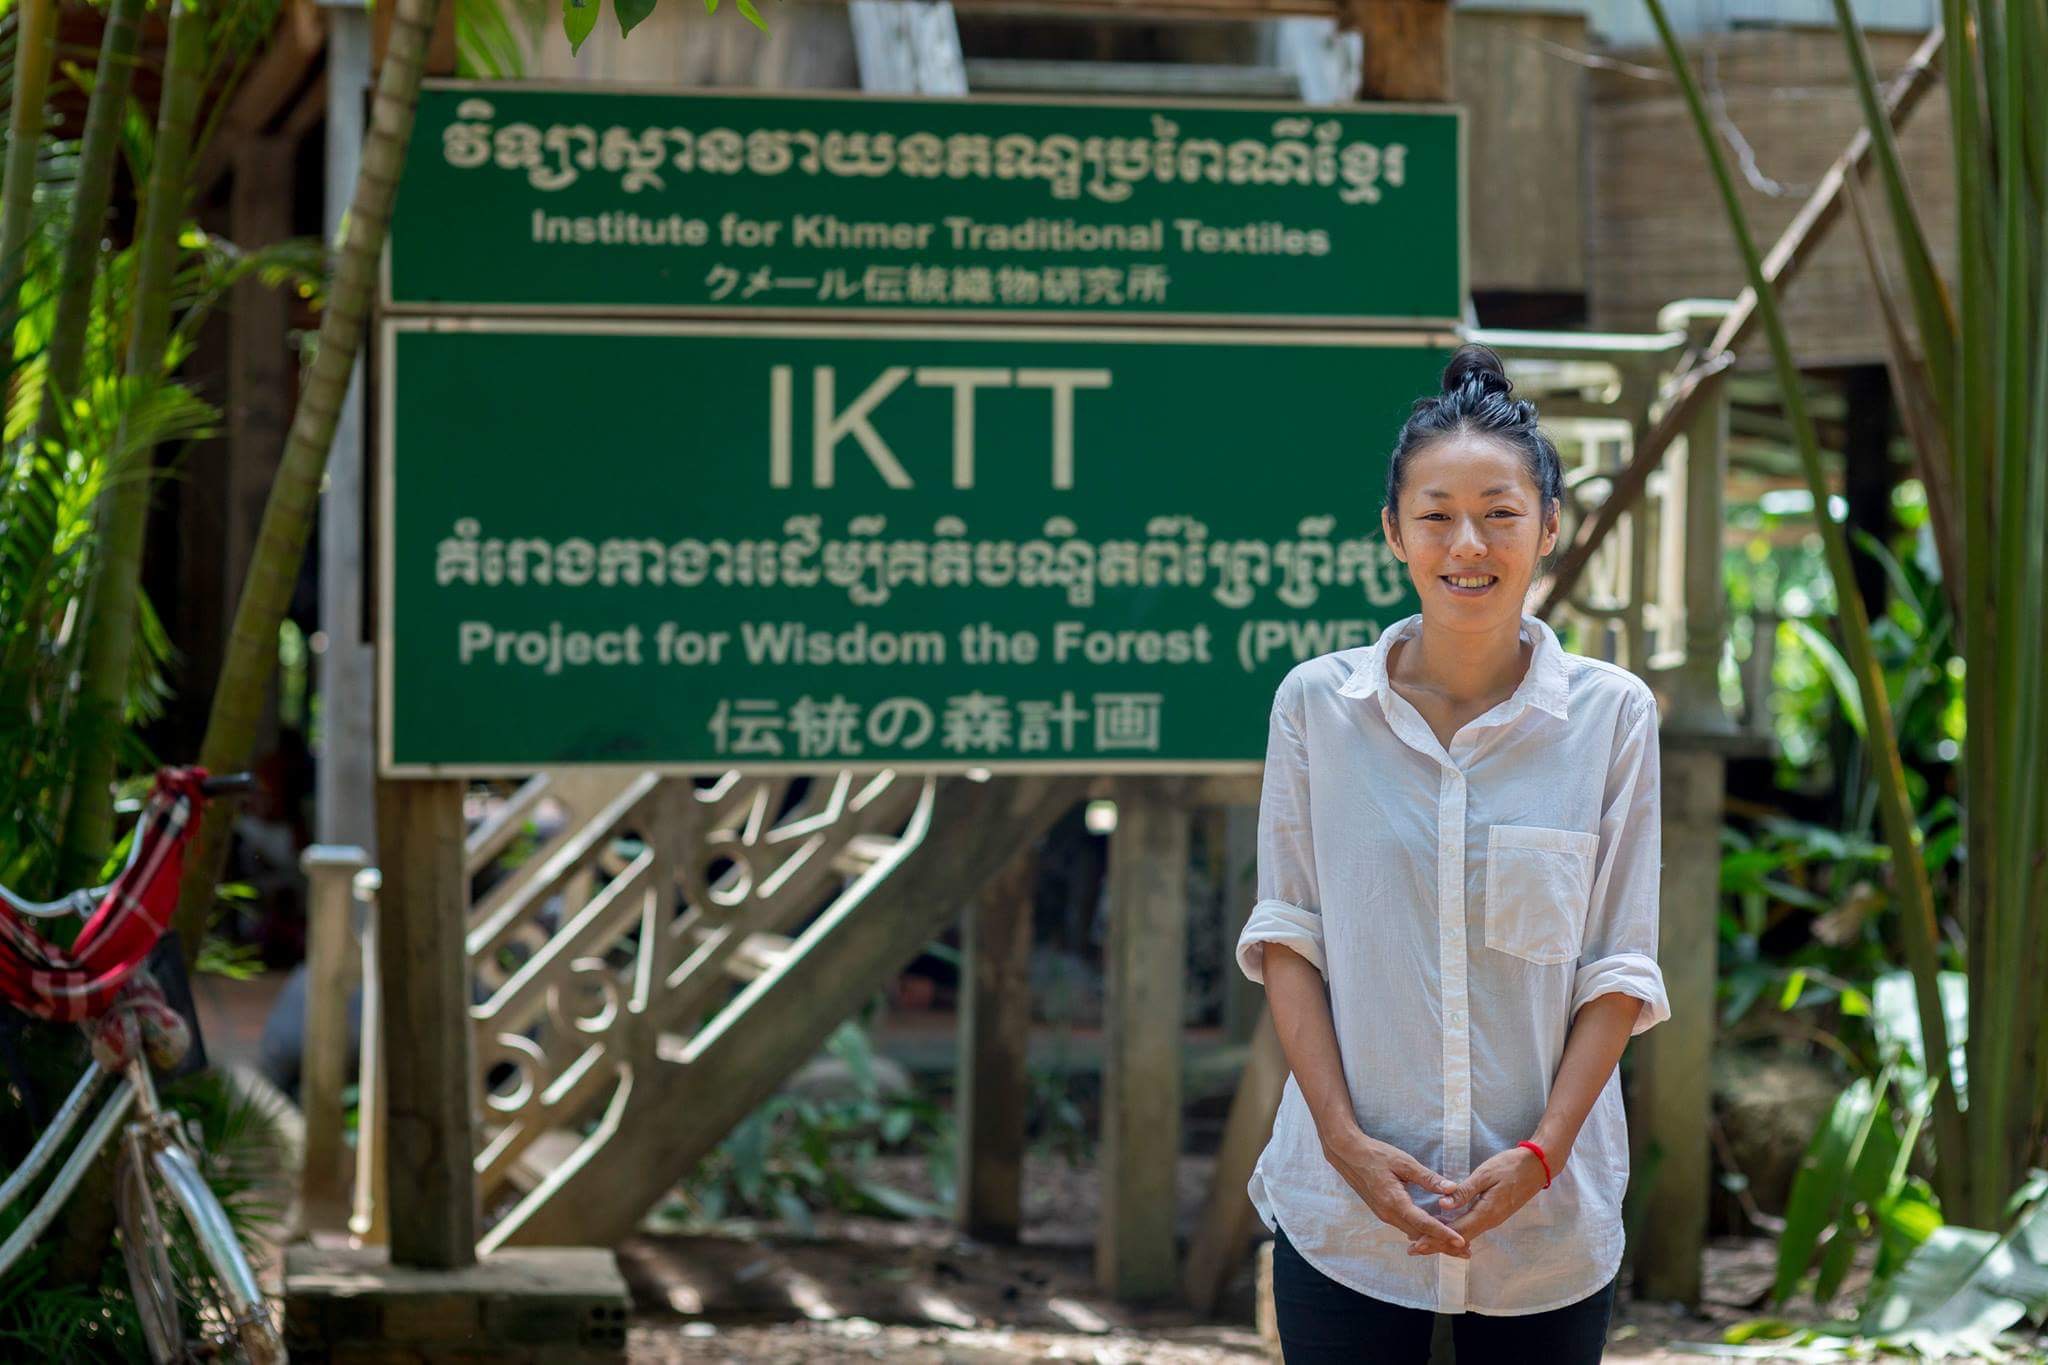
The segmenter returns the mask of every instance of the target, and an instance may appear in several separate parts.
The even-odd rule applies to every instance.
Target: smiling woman
[[[1382,526],[1417,590],[1422,611],[1389,627],[1373,645],[1320,655],[1291,670],[1274,698],[1260,808],[1258,898],[1237,947],[1244,973],[1263,984],[1291,1077],[1248,1193],[1275,1238],[1274,1299],[1285,1360],[1418,1365],[1429,1358],[1433,1314],[1449,1315],[1461,1357],[1591,1365],[1601,1354],[1623,1247],[1620,1200],[1628,1178],[1628,1141],[1615,1071],[1627,1040],[1670,1014],[1656,955],[1660,830],[1656,701],[1642,680],[1604,661],[1565,653],[1549,626],[1522,610],[1532,578],[1557,541],[1563,475],[1557,453],[1489,350],[1467,346],[1408,417],[1391,461]]]
[[[1445,373],[1443,393],[1419,401],[1402,431],[1390,464],[1382,527],[1396,556],[1407,564],[1427,607],[1431,597],[1472,608],[1448,619],[1468,628],[1497,629],[1503,620],[1518,618],[1531,580],[1556,543],[1563,487],[1562,465],[1554,446],[1539,428],[1534,404],[1513,398],[1512,385],[1495,353],[1485,347],[1467,346],[1456,355]]]

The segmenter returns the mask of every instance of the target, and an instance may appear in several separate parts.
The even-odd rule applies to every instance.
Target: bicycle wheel
[[[141,1156],[138,1141],[132,1133],[124,1140],[117,1164],[116,1211],[124,1258],[149,1357],[158,1365],[181,1360],[185,1351],[178,1272],[171,1263],[170,1250],[146,1157]]]
[[[205,1183],[189,1153],[175,1144],[148,1150],[138,1137],[125,1144],[118,1179],[118,1207],[128,1268],[151,1357],[161,1365],[190,1359],[241,1359],[253,1365],[280,1365],[287,1357],[263,1297],[225,1213]],[[166,1210],[177,1210],[180,1219],[167,1219]]]

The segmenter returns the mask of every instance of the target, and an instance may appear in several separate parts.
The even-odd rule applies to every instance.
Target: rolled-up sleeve
[[[1272,707],[1260,805],[1257,850],[1257,900],[1237,944],[1237,960],[1246,977],[1263,985],[1265,944],[1277,943],[1293,950],[1327,975],[1310,815],[1309,772],[1302,720],[1303,684],[1298,672],[1291,672],[1279,687]]]
[[[1661,784],[1656,705],[1646,694],[1611,762],[1599,835],[1600,845],[1591,902],[1575,978],[1571,1007],[1573,1014],[1590,1001],[1607,994],[1624,994],[1644,1001],[1632,1032],[1641,1033],[1670,1017],[1670,1007],[1657,955],[1661,866]]]

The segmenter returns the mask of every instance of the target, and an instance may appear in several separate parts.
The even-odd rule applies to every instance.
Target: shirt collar
[[[1524,678],[1506,704],[1510,716],[1530,704],[1561,719],[1568,719],[1566,655],[1552,628],[1540,618],[1525,614],[1521,619],[1520,638],[1534,641],[1534,651]],[[1349,697],[1378,696],[1384,709],[1391,702],[1392,690],[1388,680],[1387,661],[1393,643],[1419,633],[1422,617],[1418,612],[1388,627],[1374,644],[1368,647],[1360,664],[1338,689],[1338,695]]]

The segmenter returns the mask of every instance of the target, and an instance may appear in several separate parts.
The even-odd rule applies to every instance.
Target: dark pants
[[[1389,1304],[1339,1284],[1305,1261],[1280,1231],[1275,1233],[1273,1283],[1277,1325],[1286,1365],[1428,1365],[1436,1313]],[[1590,1365],[1602,1359],[1615,1287],[1611,1283],[1575,1304],[1541,1313],[1496,1317],[1470,1312],[1451,1315],[1451,1328],[1459,1365]]]

